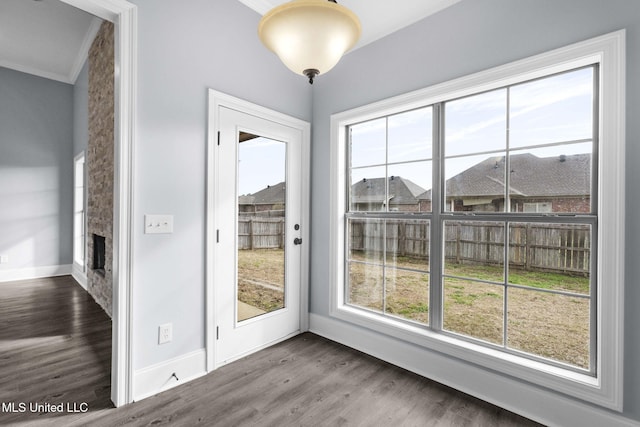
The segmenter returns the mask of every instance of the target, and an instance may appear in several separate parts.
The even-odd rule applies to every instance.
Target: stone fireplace
[[[112,303],[113,281],[112,275],[113,255],[114,141],[114,28],[112,23],[104,21],[89,51],[89,138],[86,156],[87,184],[87,279],[88,291],[96,301],[111,316],[112,314]]]

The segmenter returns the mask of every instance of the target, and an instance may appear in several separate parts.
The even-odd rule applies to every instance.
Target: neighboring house
[[[391,176],[389,179],[388,196],[385,195],[385,178],[366,178],[352,185],[351,190],[352,210],[357,211],[380,211],[384,209],[388,201],[390,211],[420,211],[420,203],[418,196],[425,193],[425,189],[409,180],[398,176]]]
[[[510,195],[511,212],[539,213],[550,212],[561,213],[565,212],[585,213],[590,211],[591,177],[591,154],[565,155],[541,158],[529,153],[511,156],[510,167]],[[505,201],[505,180],[504,176],[505,156],[489,157],[481,162],[447,180],[446,185],[446,201],[449,211],[474,211],[495,212],[504,211]],[[431,203],[431,189],[418,196],[422,211],[429,211]]]
[[[272,211],[284,211],[286,193],[284,181],[274,185],[267,185],[267,187],[253,194],[243,195],[238,197],[239,212],[244,214],[255,213],[261,213],[264,215]]]
[[[584,213],[590,211],[591,175],[591,154],[565,155],[541,158],[529,153],[510,156],[510,169],[509,196],[512,212],[574,212]],[[446,201],[452,211],[503,211],[505,203],[505,157],[490,157],[446,181]]]

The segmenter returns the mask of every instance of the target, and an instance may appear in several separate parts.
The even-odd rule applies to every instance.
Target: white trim
[[[137,82],[137,7],[125,0],[61,0],[64,2],[115,24],[114,36],[115,40],[115,121],[114,144],[115,149],[114,164],[113,287],[111,400],[117,406],[132,402],[132,323],[131,285],[132,279],[133,179]]]
[[[68,82],[74,85],[84,65],[87,60],[89,51],[94,40],[100,28],[103,21],[100,18],[94,17],[91,22],[90,26],[86,33],[82,44],[74,61],[68,77]]]
[[[136,371],[134,375],[134,382],[133,391],[134,401],[138,401],[164,391],[198,378],[206,374],[206,353],[204,349],[200,349],[180,356]],[[177,378],[173,377],[174,373]]]
[[[261,15],[263,15],[270,10],[276,6],[276,4],[273,4],[267,0],[238,0],[246,6],[252,9]]]
[[[214,369],[216,369],[238,360],[239,360],[252,354],[270,347],[277,344],[285,341],[299,335],[302,331],[297,331],[290,334],[286,335],[274,340],[270,341],[259,346],[251,349],[243,353],[237,355],[231,358],[221,361],[215,361],[216,364]]]
[[[86,262],[87,242],[86,236],[87,224],[86,212],[87,194],[87,187],[86,160],[85,151],[83,150],[74,157],[74,169],[73,192],[73,212],[72,253],[74,274],[79,274],[84,277],[85,286],[83,286],[86,290],[86,271],[85,266]],[[82,159],[82,202],[83,222],[82,226],[83,232],[83,249],[82,264],[78,264],[76,257],[76,240],[78,236],[76,234],[76,216],[77,212],[76,199],[76,190],[78,187],[78,176],[77,171],[78,161]]]
[[[530,385],[507,376],[484,370],[438,352],[413,345],[404,341],[329,318],[312,313],[310,319],[310,331],[316,334],[363,352],[488,402],[546,425],[594,427],[607,426],[638,426],[637,422],[609,411],[567,397],[559,393]]]
[[[41,70],[42,69],[27,66],[2,59],[0,59],[0,67],[2,67],[43,78],[60,82],[68,84],[71,84],[67,75]]]
[[[83,268],[76,263],[74,262],[72,265],[72,269],[71,274],[72,276],[84,290],[88,290],[87,276]]]
[[[302,120],[252,103],[209,88],[208,93],[208,120],[209,124],[207,138],[207,195],[206,206],[207,212],[206,227],[206,329],[207,370],[212,371],[216,368],[215,353],[215,327],[216,323],[214,293],[215,226],[216,162],[214,147],[217,143],[217,136],[219,129],[219,111],[221,107],[232,109],[299,130],[301,134],[302,142],[303,173],[301,205],[301,237],[304,242],[309,242],[310,234],[310,172],[310,124]],[[301,256],[300,322],[300,332],[308,331],[309,319],[308,305],[309,297],[309,245],[303,245]]]
[[[0,283],[13,281],[34,279],[48,277],[63,276],[72,274],[72,264],[66,264],[64,265],[40,266],[6,270],[0,270]]]
[[[467,361],[590,402],[618,411],[622,410],[623,373],[624,267],[624,141],[625,31],[621,30],[610,34],[448,82],[331,116],[331,170],[330,245],[331,308],[330,313],[332,317],[372,329]],[[496,88],[593,63],[600,63],[600,73],[602,96],[600,100],[600,143],[607,148],[599,150],[599,245],[598,283],[608,285],[598,287],[599,312],[597,365],[598,379],[592,377],[500,352],[452,338],[425,329],[408,327],[403,323],[344,306],[343,284],[344,276],[344,226],[346,169],[345,164],[345,128],[351,124]],[[465,381],[458,388],[465,389]]]

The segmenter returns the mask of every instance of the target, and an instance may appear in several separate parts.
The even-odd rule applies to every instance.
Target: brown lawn
[[[509,287],[506,304],[507,344],[504,340],[505,286],[483,283],[469,279],[496,280],[503,276],[502,269],[491,266],[446,265],[445,274],[458,277],[445,279],[443,326],[446,330],[484,341],[589,369],[589,299],[542,292],[540,288],[589,295],[589,278],[555,273],[517,271],[510,272],[510,282],[520,285],[525,289]],[[429,268],[425,260],[406,258],[396,258],[392,267],[387,266],[384,281],[382,267],[352,262],[349,268],[350,285],[348,295],[348,303],[427,325],[429,317]],[[239,299],[268,312],[284,306],[283,294],[284,260],[282,250],[239,251]]]

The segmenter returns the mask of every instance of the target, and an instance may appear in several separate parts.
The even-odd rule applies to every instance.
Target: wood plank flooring
[[[69,277],[0,283],[0,405],[0,425],[75,426],[394,426],[534,426],[539,424],[459,392],[313,334],[306,333],[221,368],[206,376],[155,396],[120,408],[114,408],[109,400],[111,335],[109,318],[84,290]],[[79,409],[82,402],[88,405],[87,413],[29,413],[30,403],[57,405],[61,403]],[[7,403],[28,405],[25,413],[9,413]]]

